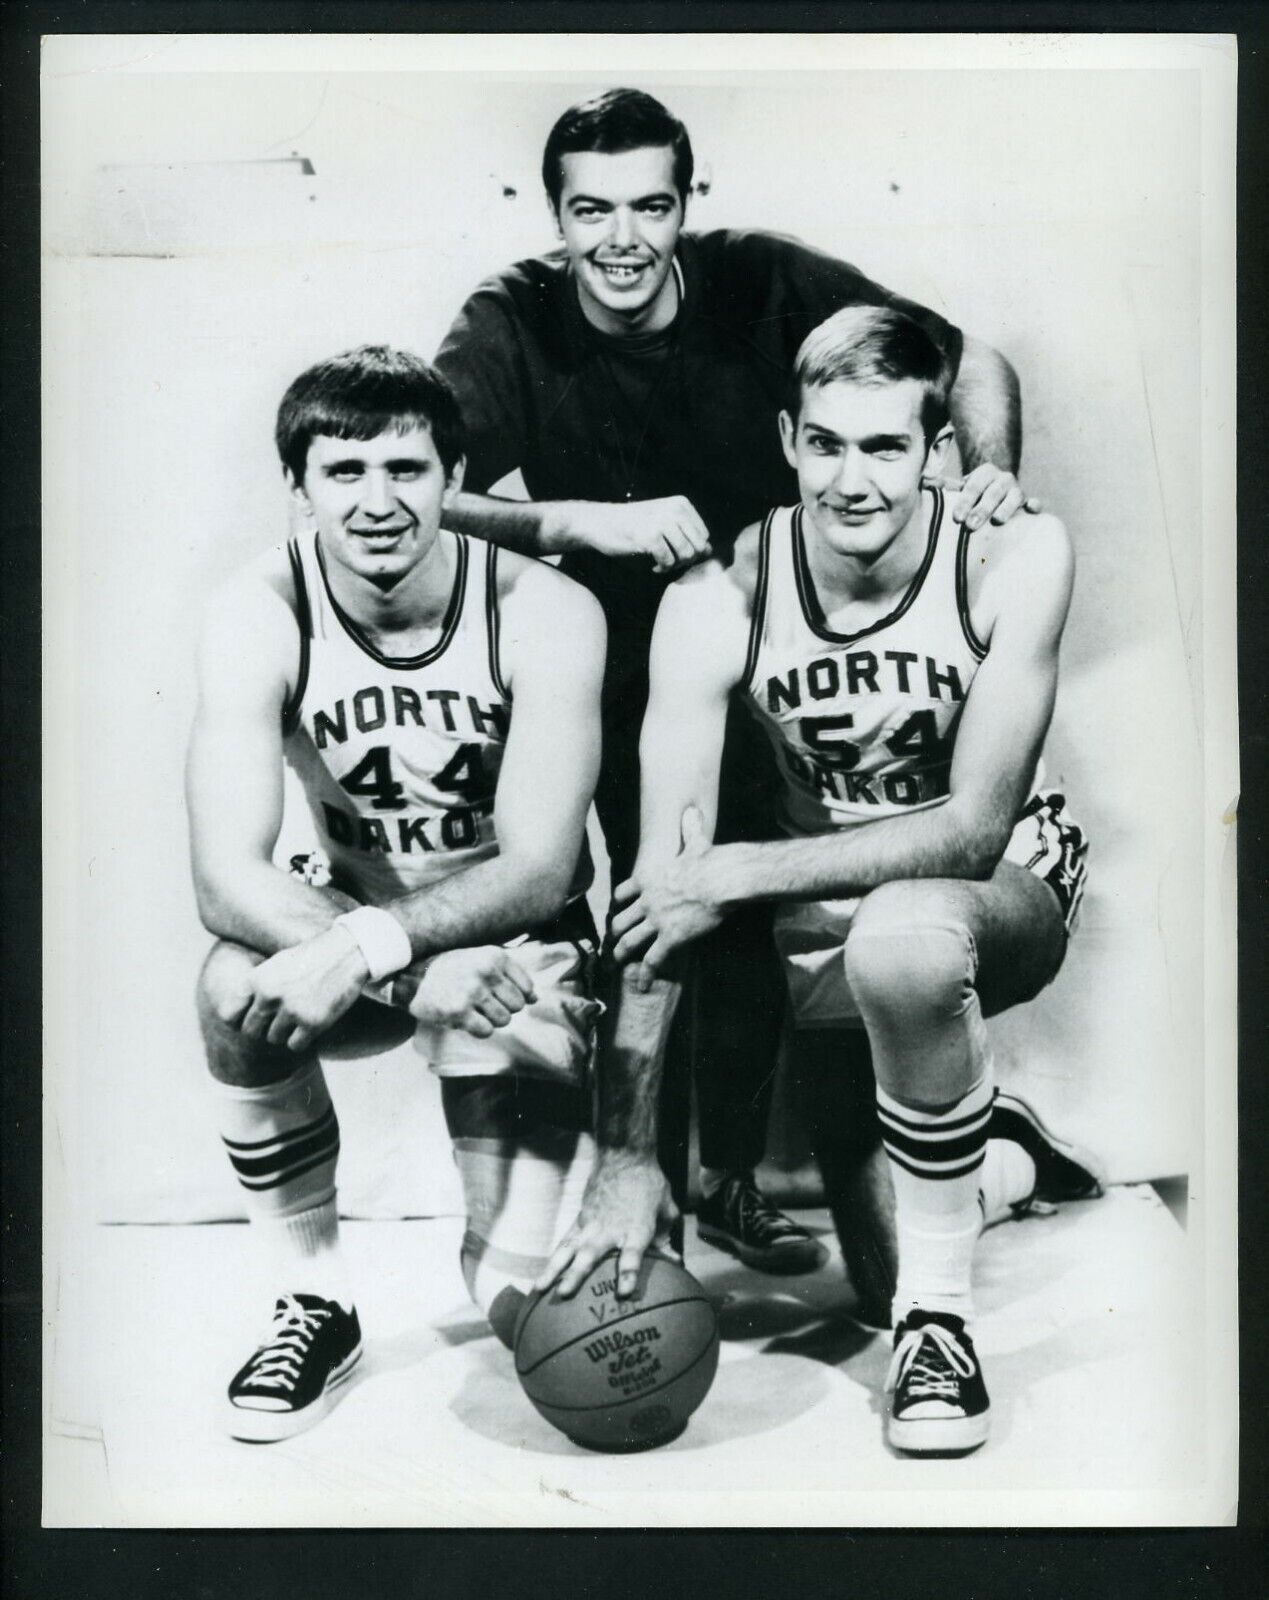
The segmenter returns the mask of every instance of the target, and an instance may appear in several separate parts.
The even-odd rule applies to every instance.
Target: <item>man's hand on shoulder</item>
[[[1036,515],[1044,509],[1039,497],[1027,495],[1014,474],[989,462],[981,464],[963,477],[944,477],[934,480],[950,495],[955,495],[950,507],[953,521],[965,523],[972,531],[988,523],[1003,525],[1020,510]]]
[[[672,496],[653,500],[609,503],[589,502],[576,504],[572,531],[574,543],[616,558],[641,558],[650,561],[654,571],[664,573],[680,571],[711,554],[710,533],[695,508],[685,496]]]

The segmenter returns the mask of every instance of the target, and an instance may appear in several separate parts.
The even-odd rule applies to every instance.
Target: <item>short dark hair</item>
[[[562,156],[568,153],[593,152],[616,154],[643,148],[668,146],[672,149],[674,183],[685,207],[692,180],[695,162],[687,129],[661,102],[640,90],[617,87],[600,93],[569,108],[556,122],[546,140],[542,164],[542,178],[553,207],[558,211],[563,183]]]
[[[920,420],[928,446],[949,419],[948,398],[954,376],[950,357],[930,332],[913,318],[889,307],[860,305],[843,308],[818,325],[805,339],[795,359],[790,413],[796,419],[803,389],[843,380],[866,384],[916,379],[924,386]]]
[[[365,441],[389,430],[404,433],[415,427],[428,427],[447,477],[465,453],[464,431],[457,400],[447,380],[419,356],[385,345],[364,345],[311,366],[292,382],[279,404],[274,439],[282,462],[298,484],[303,482],[309,446],[316,435]]]

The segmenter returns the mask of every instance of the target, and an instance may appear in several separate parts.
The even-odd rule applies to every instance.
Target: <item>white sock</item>
[[[972,1256],[982,1226],[979,1205],[980,1174],[991,1111],[992,1089],[989,1069],[960,1100],[937,1111],[922,1110],[897,1101],[878,1084],[877,1106],[895,1189],[898,1277],[892,1312],[896,1326],[912,1309],[947,1312],[971,1321],[973,1310],[971,1287]]]
[[[334,1197],[317,1206],[288,1216],[276,1217],[256,1217],[251,1230],[259,1237],[265,1253],[270,1282],[280,1294],[306,1293],[337,1302],[346,1309],[352,1309],[353,1301],[340,1242],[336,1202]]]
[[[256,1237],[263,1247],[275,1293],[311,1293],[352,1307],[339,1246],[335,1183],[340,1131],[320,1065],[315,1061],[303,1065],[288,1079],[258,1087],[240,1087],[213,1083],[219,1128]]]
[[[1013,1206],[1029,1198],[1034,1190],[1036,1179],[1035,1163],[1030,1155],[1014,1140],[992,1139],[988,1142],[980,1177],[980,1201],[983,1228],[988,1228],[1013,1217]]]
[[[453,1140],[454,1157],[460,1174],[467,1213],[467,1228],[462,1245],[461,1262],[465,1281],[473,1301],[488,1315],[504,1288],[526,1293],[548,1261],[557,1242],[577,1218],[582,1194],[593,1163],[593,1143],[588,1135],[561,1129],[553,1140],[540,1130],[536,1150],[530,1152],[510,1139],[462,1137]]]

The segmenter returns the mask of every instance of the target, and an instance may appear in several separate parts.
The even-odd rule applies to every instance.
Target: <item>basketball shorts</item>
[[[593,1056],[595,1023],[604,1008],[594,997],[599,943],[587,902],[579,896],[549,926],[504,942],[503,947],[533,980],[536,1000],[487,1038],[477,1038],[463,1030],[417,1024],[412,1047],[439,1077],[512,1075],[542,1078],[577,1086],[586,1082]],[[291,857],[291,873],[318,887],[334,887],[360,899],[359,887],[344,875],[333,872],[322,851]]]
[[[791,903],[778,911],[773,932],[784,970],[796,1026],[807,1028],[859,1025],[859,1013],[847,980],[842,953],[860,898]],[[1047,884],[1057,898],[1068,937],[1072,930],[1085,887],[1087,843],[1083,830],[1065,811],[1065,797],[1057,791],[1039,791],[1029,800],[1014,828],[1003,858],[1028,870]]]

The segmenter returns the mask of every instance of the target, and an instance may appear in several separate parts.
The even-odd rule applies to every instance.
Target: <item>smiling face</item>
[[[386,431],[368,440],[344,439],[318,433],[309,444],[302,484],[291,480],[294,494],[315,519],[321,552],[328,563],[381,589],[391,587],[418,566],[434,546],[443,511],[461,486],[463,464],[461,459],[448,479],[429,428],[416,426],[405,432]]]
[[[684,206],[675,185],[673,151],[668,146],[637,149],[614,154],[589,151],[568,153],[561,157],[562,186],[555,220],[573,264],[583,313],[594,326],[609,334],[650,332],[669,325],[677,309],[677,289],[671,271],[676,243],[684,221]]]
[[[919,511],[922,474],[939,470],[951,433],[945,428],[928,448],[920,417],[926,388],[917,378],[867,384],[845,380],[803,387],[797,422],[786,411],[779,417],[785,456],[798,475],[801,499],[811,528],[833,551],[871,566],[892,547]]]

